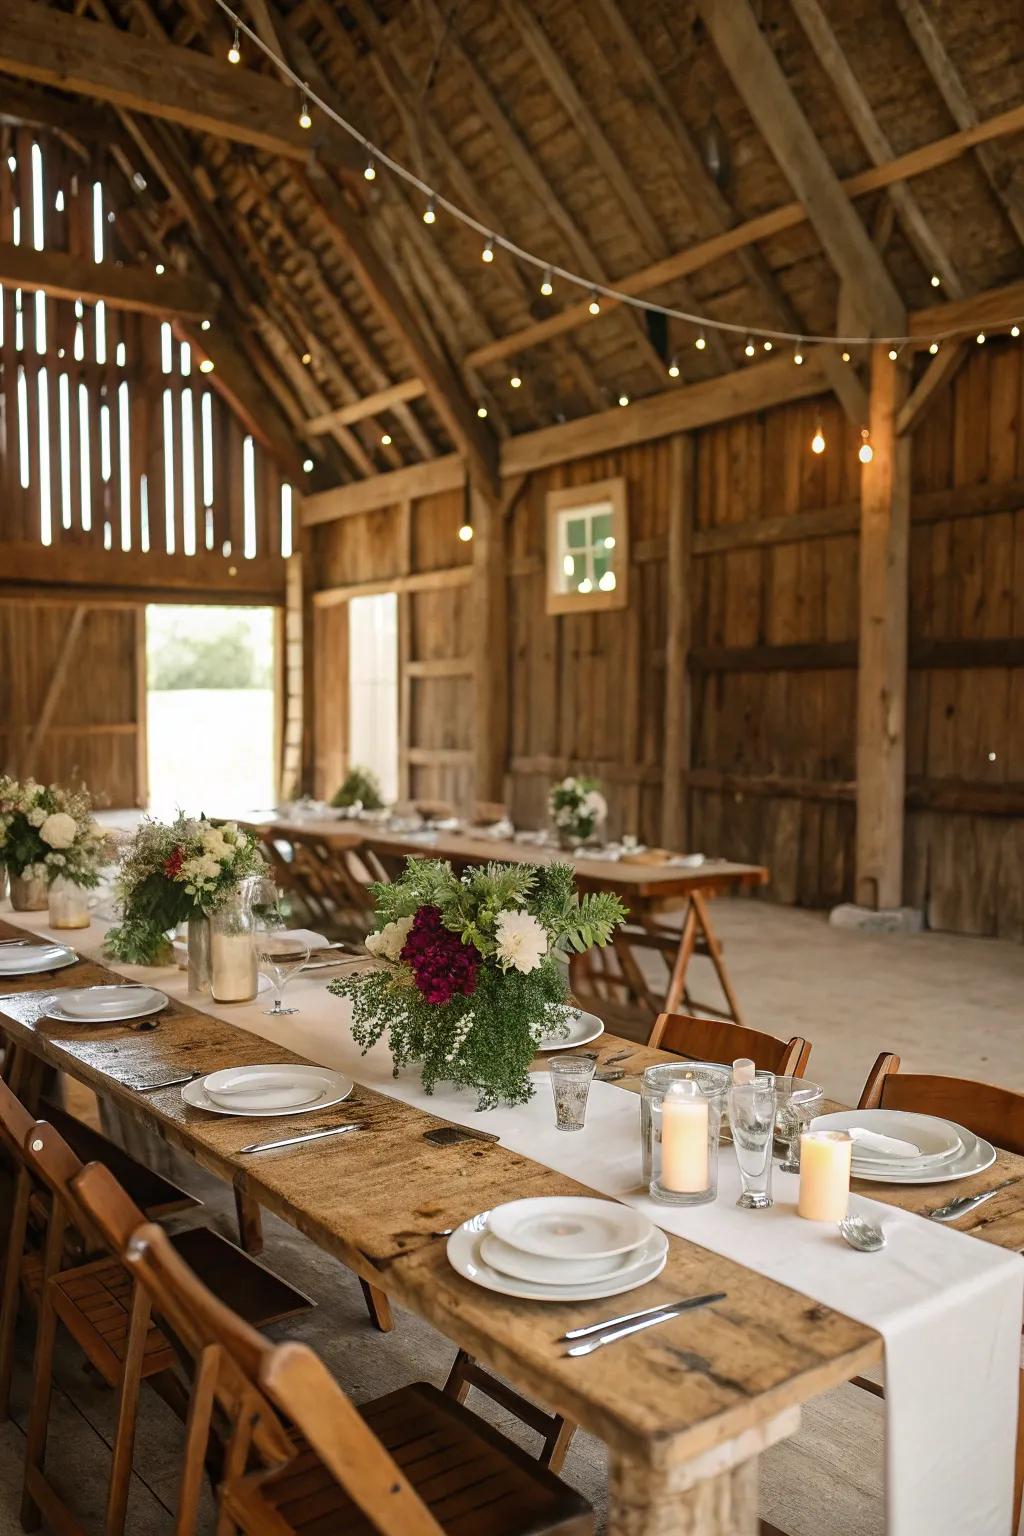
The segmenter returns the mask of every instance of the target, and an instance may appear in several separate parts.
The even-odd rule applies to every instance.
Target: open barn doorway
[[[232,815],[273,805],[276,795],[275,610],[270,608],[150,605],[146,611],[149,810],[162,817],[180,808],[194,814]]]

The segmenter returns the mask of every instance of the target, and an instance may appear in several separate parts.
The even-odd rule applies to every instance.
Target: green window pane
[[[566,521],[566,544],[568,548],[582,550],[588,542],[587,518],[573,518]]]
[[[591,537],[594,544],[603,543],[606,538],[612,535],[613,520],[612,514],[608,512],[595,515],[592,520],[592,530]]]

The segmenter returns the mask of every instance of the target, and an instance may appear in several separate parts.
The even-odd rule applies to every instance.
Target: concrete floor
[[[809,1072],[834,1097],[853,1101],[878,1050],[895,1049],[909,1068],[961,1072],[1024,1090],[1024,1052],[1021,1048],[1024,949],[1005,943],[937,935],[877,935],[830,929],[822,916],[746,901],[715,903],[713,914],[748,1022],[779,1034],[802,1033],[815,1043]],[[792,1536],[881,1536],[884,1526],[881,1498],[882,1406],[864,1393],[848,1386],[807,1408],[800,1433],[762,1458],[763,1516]],[[316,1298],[318,1309],[286,1329],[317,1348],[356,1401],[374,1397],[414,1379],[442,1382],[452,1359],[451,1345],[418,1318],[398,1312],[395,1332],[383,1337],[370,1327],[354,1277],[283,1224],[268,1216],[266,1262]],[[91,1529],[100,1530],[113,1404],[110,1394],[95,1383],[65,1339],[59,1357],[53,1440],[56,1464]],[[167,1536],[172,1527],[181,1427],[165,1406],[148,1392],[143,1400],[128,1536]],[[30,1333],[22,1335],[13,1420],[0,1427],[0,1536],[20,1532],[18,1520]],[[592,1501],[602,1530],[607,1470],[601,1445],[581,1433],[574,1443],[563,1475]],[[233,1236],[229,1203],[222,1188],[180,1157],[174,1174],[208,1203],[203,1217]],[[470,1403],[531,1449],[536,1437],[474,1394]],[[704,962],[697,962],[693,990],[712,999]]]

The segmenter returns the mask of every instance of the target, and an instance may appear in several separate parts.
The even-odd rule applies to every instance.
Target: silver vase
[[[9,869],[9,884],[11,904],[14,911],[35,912],[48,910],[48,888],[45,880],[38,878],[27,878]]]
[[[211,956],[210,923],[207,916],[197,915],[188,920],[187,955],[187,980],[189,993],[201,995],[211,995]]]

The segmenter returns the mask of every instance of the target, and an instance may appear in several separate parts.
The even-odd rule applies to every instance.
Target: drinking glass
[[[784,1075],[776,1077],[776,1110],[774,1136],[774,1154],[784,1172],[800,1172],[800,1138],[814,1117],[820,1113],[824,1095],[822,1087],[805,1079]]]
[[[556,1116],[556,1128],[565,1131],[578,1131],[583,1129],[591,1082],[595,1073],[596,1057],[563,1052],[551,1061],[549,1071]]]
[[[741,1177],[742,1191],[736,1205],[746,1209],[759,1209],[771,1207],[772,1148],[775,1123],[776,1097],[774,1075],[765,1073],[748,1083],[731,1084],[728,1094],[728,1116]]]
[[[283,1007],[282,993],[289,980],[305,967],[310,955],[310,946],[308,942],[281,931],[279,927],[266,923],[261,927],[258,939],[258,960],[260,972],[268,977],[273,986],[275,994],[273,1008],[264,1010],[269,1016],[276,1017],[293,1014],[301,1011],[296,1007]]]

